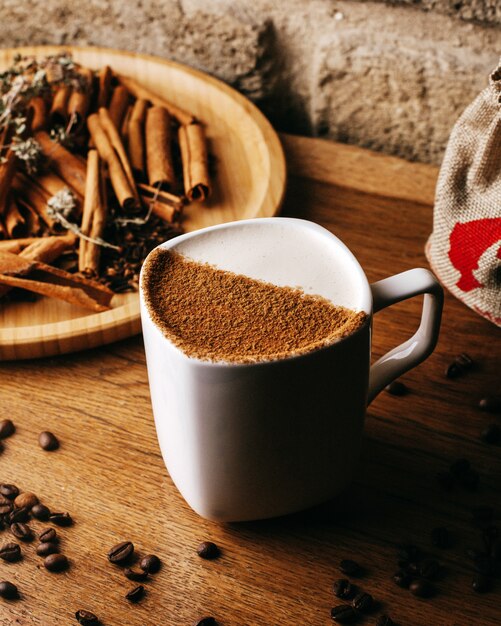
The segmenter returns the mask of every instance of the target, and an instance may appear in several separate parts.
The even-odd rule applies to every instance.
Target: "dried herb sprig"
[[[37,173],[43,160],[43,153],[40,144],[32,137],[23,140],[18,137],[14,137],[13,141],[10,147],[12,151],[21,162],[29,175],[33,175]]]

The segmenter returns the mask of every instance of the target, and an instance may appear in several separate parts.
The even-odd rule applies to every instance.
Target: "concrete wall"
[[[179,60],[215,75],[236,87],[257,103],[277,128],[297,133],[323,136],[426,162],[440,162],[452,124],[464,108],[487,83],[488,75],[501,56],[501,0],[402,0],[376,2],[320,0],[292,0],[271,2],[267,0],[88,0],[82,4],[66,0],[3,0],[0,6],[0,37],[3,47],[46,43],[108,46],[151,53]]]

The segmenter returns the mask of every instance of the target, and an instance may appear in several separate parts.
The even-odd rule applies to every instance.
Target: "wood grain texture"
[[[0,458],[0,479],[38,493],[49,506],[72,512],[76,526],[62,531],[64,550],[73,563],[68,573],[56,575],[43,570],[31,544],[24,547],[25,560],[17,565],[0,562],[0,578],[17,582],[24,598],[16,603],[0,603],[0,625],[70,626],[75,611],[81,607],[96,611],[105,626],[190,626],[203,615],[214,615],[221,626],[328,626],[330,608],[338,602],[330,590],[342,558],[355,558],[369,570],[359,584],[379,600],[381,609],[358,623],[369,626],[384,609],[400,626],[494,626],[499,624],[499,579],[492,593],[477,597],[471,590],[472,569],[464,554],[467,547],[480,545],[479,532],[470,525],[471,506],[484,503],[499,507],[501,464],[499,449],[479,442],[478,433],[486,424],[501,419],[478,411],[477,402],[484,395],[499,388],[500,357],[499,330],[447,294],[440,343],[430,359],[404,377],[412,393],[402,399],[382,393],[368,409],[364,450],[353,486],[339,499],[298,515],[255,523],[220,525],[203,520],[188,508],[167,474],[160,455],[151,412],[143,348],[140,336],[83,353],[48,359],[0,364],[1,417],[11,417],[18,427]],[[358,257],[371,281],[417,266],[426,266],[423,247],[431,228],[432,212],[430,205],[369,194],[305,177],[290,177],[283,214],[314,220],[341,237]],[[396,569],[396,543],[408,539],[438,557],[448,571],[434,600],[421,600],[393,584],[391,577]],[[148,593],[141,605],[129,606],[122,595],[133,586],[106,559],[106,551],[117,541],[131,539],[142,553],[155,552],[163,559],[164,567],[147,586]],[[421,303],[414,299],[378,313],[374,322],[373,359],[408,337],[418,324]],[[435,483],[434,475],[459,456],[468,457],[482,477],[478,493],[457,489],[445,495]],[[447,380],[443,369],[459,351],[469,352],[479,365],[462,379]],[[431,548],[430,531],[437,526],[448,526],[455,536],[455,547],[441,551]],[[45,454],[36,444],[39,431],[51,429],[61,438],[61,450]],[[219,561],[202,561],[195,553],[199,541],[213,539],[223,550]],[[294,149],[295,164],[311,159],[310,141],[301,140],[302,148]],[[343,149],[327,143],[322,149],[332,155]],[[363,150],[358,151],[357,167],[365,171]]]
[[[108,65],[116,72],[134,78],[147,88],[192,113],[206,125],[209,150],[214,159],[213,192],[209,200],[203,203],[193,203],[186,208],[182,227],[188,231],[223,222],[254,217],[274,216],[280,208],[285,188],[285,163],[279,139],[268,121],[250,101],[220,81],[200,72],[182,65],[150,56],[100,48],[47,47],[0,50],[0,71],[10,66],[16,53],[39,56],[70,50],[77,61],[95,70]],[[140,331],[138,294],[127,294],[115,297],[112,303],[113,309],[103,314],[93,314],[81,308],[45,298],[34,304],[18,303],[0,304],[0,359],[18,359],[52,355],[89,348],[130,336]]]

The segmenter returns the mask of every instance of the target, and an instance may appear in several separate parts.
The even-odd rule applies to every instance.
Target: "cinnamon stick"
[[[110,116],[116,128],[120,130],[122,122],[128,106],[129,105],[130,95],[127,89],[122,85],[118,85],[113,91],[110,103],[108,108]]]
[[[111,85],[113,77],[113,73],[110,67],[107,65],[100,69],[98,76],[99,86],[97,105],[98,108],[103,107],[107,107],[110,97]]]
[[[42,226],[39,215],[36,212],[25,200],[18,196],[17,195],[16,200],[18,207],[22,214],[25,219],[26,227],[26,231],[27,235],[31,237],[39,234],[42,230]]]
[[[67,110],[68,114],[73,121],[72,127],[78,133],[83,127],[90,103],[93,78],[93,72],[87,68],[81,68],[80,73],[82,77],[82,83],[78,89],[74,89],[71,94],[68,101]]]
[[[66,127],[68,120],[68,112],[67,108],[71,90],[69,86],[65,85],[59,85],[54,92],[49,115],[51,126],[58,125]]]
[[[86,189],[81,229],[83,233],[93,239],[101,238],[106,224],[106,198],[103,187],[102,168],[98,152],[92,149],[88,154]],[[81,238],[79,246],[79,271],[98,276],[101,250],[101,247],[93,241],[88,241]]]
[[[20,212],[16,202],[15,202],[14,198],[10,197],[8,202],[8,206],[4,218],[4,226],[9,238],[17,238],[25,231],[26,220]]]
[[[135,101],[130,117],[128,129],[128,152],[132,170],[142,179],[145,171],[145,152],[144,129],[147,109],[149,105],[147,100],[140,98]]]
[[[54,236],[35,238],[21,251],[20,255],[25,258],[38,261],[45,263],[50,264],[61,256],[65,252],[74,247],[76,243],[77,237],[74,233],[69,232],[61,236]]]
[[[174,206],[168,204],[153,200],[148,200],[148,207],[151,208],[153,214],[154,214],[163,220],[168,223],[172,223],[177,220],[180,214],[180,210]]]
[[[9,190],[10,190],[16,169],[16,155],[9,149],[5,157],[4,162],[0,164],[0,216],[5,213],[7,207]]]
[[[16,201],[23,202],[31,208],[43,221],[47,226],[51,227],[55,226],[54,220],[48,215],[47,208],[47,203],[50,197],[50,196],[39,187],[34,185],[26,184],[26,176],[21,173],[18,173],[13,182],[12,187],[15,192]]]
[[[80,203],[82,202],[82,196],[73,188],[54,172],[48,170],[47,172],[33,176],[27,176],[27,184],[33,184],[39,186],[50,198],[66,187],[70,189]]]
[[[129,123],[132,111],[132,107],[133,106],[129,105],[123,118],[120,130],[120,137],[122,142],[125,147],[128,142],[128,131]]]
[[[0,251],[9,252],[16,254],[20,253],[26,247],[33,243],[41,240],[43,238],[33,237],[27,237],[25,238],[9,239],[0,242]]]
[[[118,76],[120,83],[126,87],[134,97],[148,100],[153,104],[157,106],[161,106],[168,110],[170,114],[181,124],[187,125],[192,123],[197,120],[193,115],[189,113],[148,89],[140,84],[135,80],[129,77],[120,74]]]
[[[33,98],[29,101],[29,108],[33,110],[33,115],[31,125],[31,129],[33,132],[45,129],[47,125],[48,121],[47,109],[47,105],[45,101],[42,97],[37,96]]]
[[[204,201],[210,195],[211,187],[208,169],[208,158],[205,133],[202,125],[198,123],[194,123],[187,126],[181,126],[179,129],[179,143],[183,167],[183,177],[185,194],[190,201]]]
[[[148,177],[148,181],[151,186],[165,186],[170,189],[175,183],[175,178],[171,146],[171,118],[166,108],[158,106],[153,106],[147,110],[146,117],[145,135],[146,141],[146,161]]]
[[[179,196],[139,182],[138,187],[143,198],[150,200],[155,200],[173,207],[180,212],[185,204],[185,199],[183,196]]]
[[[64,181],[83,198],[85,188],[86,168],[85,163],[76,156],[70,152],[60,144],[51,140],[49,135],[44,131],[37,131],[34,136],[42,148],[44,154],[48,160],[50,168],[54,170]]]
[[[7,234],[5,227],[1,218],[0,216],[0,241],[4,240],[6,238]]]

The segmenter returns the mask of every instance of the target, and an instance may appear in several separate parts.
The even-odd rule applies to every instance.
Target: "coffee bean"
[[[459,458],[452,463],[450,467],[450,471],[452,475],[458,477],[468,472],[471,468],[470,463],[467,459],[463,458]]]
[[[346,579],[337,579],[333,584],[333,591],[335,596],[342,599],[348,599],[353,596],[356,590],[355,586]]]
[[[18,598],[18,591],[17,587],[13,583],[6,581],[2,581],[0,584],[0,597],[10,600]]]
[[[124,573],[125,577],[132,581],[141,582],[145,581],[148,577],[148,572],[140,570],[135,570],[131,568],[125,568]]]
[[[409,587],[410,591],[414,595],[418,597],[427,598],[431,597],[434,593],[434,587],[427,580],[419,579],[412,582]]]
[[[419,565],[416,561],[411,561],[399,560],[398,565],[405,573],[413,577],[419,574]]]
[[[447,378],[453,379],[457,378],[462,375],[463,371],[462,369],[457,363],[453,362],[447,366],[446,371],[445,369],[445,374]]]
[[[84,609],[79,609],[75,614],[76,620],[83,626],[96,626],[99,624],[99,620],[96,615],[91,612]]]
[[[42,504],[37,504],[31,508],[31,515],[38,520],[43,521],[47,521],[49,518],[51,513],[48,507]]]
[[[436,476],[437,481],[440,487],[445,491],[449,491],[453,488],[454,484],[454,479],[453,475],[449,472],[439,472]]]
[[[490,590],[492,584],[490,578],[481,574],[476,574],[472,580],[472,588],[475,592],[480,593],[484,593]]]
[[[393,581],[399,586],[403,588],[408,588],[412,581],[412,576],[408,573],[404,571],[400,570],[393,575]]]
[[[461,486],[465,489],[469,491],[476,491],[478,487],[479,481],[479,477],[478,473],[474,470],[470,469],[470,470],[459,476],[459,481]]]
[[[35,494],[28,492],[24,492],[17,496],[14,501],[15,508],[21,509],[25,508],[29,510],[39,502],[38,498]]]
[[[39,434],[39,444],[43,450],[48,451],[53,451],[59,448],[59,442],[56,436],[52,433],[48,431],[45,431]]]
[[[339,623],[353,623],[357,620],[358,616],[356,612],[352,607],[348,605],[343,604],[332,608],[331,611],[331,618],[335,621]]]
[[[374,603],[373,598],[371,594],[364,592],[360,592],[362,593],[357,594],[353,600],[352,603],[353,608],[363,613],[369,612],[373,607]]]
[[[71,526],[73,524],[73,520],[68,512],[55,512],[50,514],[49,521],[63,527]]]
[[[220,551],[218,547],[215,543],[206,541],[200,544],[197,549],[197,553],[201,558],[205,559],[210,560],[214,559],[218,557],[220,553]]]
[[[61,572],[65,570],[69,567],[69,562],[66,556],[59,554],[54,553],[47,556],[44,560],[44,565],[47,570],[53,572]]]
[[[155,555],[147,555],[141,559],[139,565],[142,570],[147,573],[154,574],[158,572],[161,566],[161,562],[159,558]]]
[[[129,602],[135,603],[139,602],[144,596],[145,592],[145,590],[144,586],[140,585],[139,585],[127,593],[125,597]]]
[[[465,353],[462,353],[455,358],[455,362],[464,370],[468,370],[472,368],[474,364],[473,360],[469,355]]]
[[[125,563],[130,560],[134,553],[134,547],[133,543],[129,541],[125,541],[115,545],[108,553],[108,558],[110,562],[120,565]]]
[[[446,549],[451,547],[452,543],[452,538],[450,533],[447,528],[443,527],[438,527],[433,529],[431,535],[432,544],[436,547],[442,549]]]
[[[21,559],[21,550],[19,545],[15,543],[7,543],[0,547],[0,558],[7,562],[15,562]]]
[[[11,525],[10,528],[11,533],[18,539],[25,541],[31,541],[33,538],[33,534],[29,526],[23,523],[18,522]]]
[[[15,431],[15,427],[13,422],[9,419],[5,419],[1,421],[0,422],[0,439],[3,439],[8,437],[12,435]]]
[[[495,445],[499,444],[501,440],[501,431],[500,427],[496,424],[492,423],[483,430],[482,431],[480,437],[483,442],[488,444]]]
[[[362,569],[359,564],[355,561],[350,559],[345,559],[340,562],[339,568],[345,575],[356,577],[361,575]]]
[[[43,542],[38,545],[36,551],[37,555],[41,557],[46,557],[52,554],[56,554],[60,552],[58,544],[49,542]]]
[[[217,626],[217,623],[214,617],[205,617],[196,621],[193,626]]]
[[[501,396],[486,396],[480,400],[479,404],[479,408],[484,411],[491,413],[501,413]]]
[[[25,507],[20,509],[15,509],[9,514],[8,519],[9,523],[11,524],[19,522],[24,523],[30,520],[30,512],[29,508]]]
[[[1,484],[0,487],[0,494],[7,498],[11,500],[15,498],[16,498],[19,493],[19,489],[15,485],[11,484]]]
[[[0,504],[0,516],[2,516],[7,515],[11,513],[13,509],[13,507],[12,503],[8,502]]]
[[[376,626],[397,626],[395,622],[387,615],[382,615],[380,616],[379,616],[376,622]]]
[[[428,580],[434,580],[437,576],[439,572],[440,568],[438,562],[432,559],[426,559],[420,564],[419,571],[420,575],[424,578]]]
[[[398,380],[395,380],[385,387],[385,391],[390,394],[396,396],[401,396],[406,395],[409,391],[408,387],[402,382]]]
[[[56,530],[52,528],[50,528],[43,531],[39,534],[39,538],[40,542],[45,543],[53,542],[51,543],[58,542],[58,538]]]

